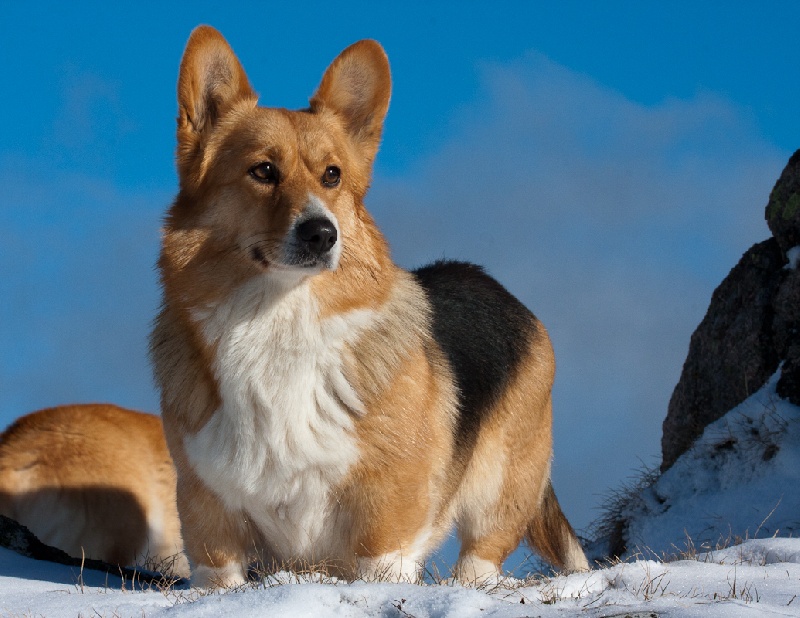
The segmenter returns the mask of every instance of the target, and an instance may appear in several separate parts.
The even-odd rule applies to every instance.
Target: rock
[[[790,159],[772,190],[766,210],[766,218],[773,237],[750,248],[713,293],[707,313],[692,336],[680,379],[671,397],[663,425],[661,473],[667,471],[692,445],[702,434],[706,426],[720,418],[761,388],[780,369],[776,389],[777,395],[800,407],[800,149]],[[633,485],[614,493],[604,507],[605,513],[597,522],[596,554],[624,555],[628,542],[630,508],[660,477],[653,471],[649,471]]]
[[[783,269],[783,279],[773,301],[773,306],[775,313],[773,327],[776,350],[783,361],[780,378],[777,384],[777,394],[796,405],[800,405],[800,270],[794,269]]]
[[[781,397],[788,400],[795,405],[800,406],[800,344],[796,344],[791,348],[788,356],[783,365],[780,379],[777,384],[777,394]]]
[[[766,217],[773,237],[750,248],[715,291],[705,317],[692,336],[682,374],[670,400],[662,434],[662,471],[667,470],[683,452],[687,450],[708,424],[718,419],[758,389],[781,367],[777,391],[780,396],[800,406],[800,272],[792,261],[800,246],[800,149],[790,159],[772,190],[766,210]]]
[[[772,191],[767,205],[765,209],[765,217],[772,233],[784,254],[792,248],[800,245],[800,149],[790,159]]]
[[[47,561],[79,568],[95,570],[118,576],[128,581],[135,586],[141,586],[147,584],[165,588],[178,584],[186,585],[186,581],[179,578],[167,576],[163,574],[115,565],[98,560],[72,557],[61,550],[43,543],[25,526],[6,516],[0,515],[0,546],[11,550],[23,556],[37,560]]]
[[[0,515],[0,547],[4,547],[29,558],[54,562],[61,564],[74,564],[75,560],[59,549],[44,544],[29,531],[27,527],[5,516]]]
[[[687,450],[708,424],[718,419],[761,387],[778,368],[781,357],[775,346],[773,299],[785,274],[783,254],[774,238],[752,246],[714,292],[706,315],[692,336],[682,374],[670,400],[662,434],[662,471],[668,469],[681,454]]]

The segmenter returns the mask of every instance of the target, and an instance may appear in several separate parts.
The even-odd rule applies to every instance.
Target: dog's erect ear
[[[200,137],[212,127],[228,107],[245,98],[257,98],[242,67],[226,40],[215,28],[203,25],[194,29],[190,36],[181,62],[178,86],[179,115],[178,120],[178,137],[179,155],[191,155],[196,148]]]
[[[388,59],[380,44],[372,40],[362,40],[346,48],[327,69],[317,91],[310,101],[312,111],[331,110],[342,119],[351,137],[364,151],[371,162],[379,146],[383,122],[388,109],[391,90],[391,80]]]

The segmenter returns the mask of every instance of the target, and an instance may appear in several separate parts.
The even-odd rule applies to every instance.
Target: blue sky
[[[661,425],[693,331],[704,314],[712,291],[749,246],[769,236],[762,214],[770,190],[790,154],[800,146],[800,48],[796,36],[800,4],[793,2],[637,2],[479,3],[475,2],[313,3],[145,2],[119,8],[110,3],[0,3],[0,60],[4,69],[0,119],[0,426],[33,409],[66,402],[105,401],[156,412],[157,408],[144,341],[159,301],[154,269],[160,219],[177,188],[173,161],[176,71],[189,31],[200,22],[214,25],[229,39],[266,106],[304,107],[328,63],[348,44],[369,36],[385,45],[393,69],[393,96],[368,205],[391,243],[396,261],[409,268],[443,256],[479,261],[537,314],[550,329],[557,355],[554,482],[565,510],[578,528],[587,527],[603,495],[642,467],[658,464]]]

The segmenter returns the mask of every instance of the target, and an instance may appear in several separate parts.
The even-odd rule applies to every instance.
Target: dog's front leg
[[[246,517],[243,513],[234,513],[228,510],[217,496],[188,468],[180,471],[182,479],[178,486],[177,498],[186,552],[192,566],[191,581],[193,586],[212,588],[231,588],[242,584],[246,581],[247,550],[253,546]]]
[[[365,502],[358,511],[361,516],[355,527],[357,531],[355,547],[357,577],[365,581],[404,582],[417,583],[421,581],[425,560],[431,546],[437,542],[439,537],[432,523],[427,498],[419,488],[405,486],[406,490],[417,495],[405,496],[396,491],[401,484],[393,484],[391,478],[384,478],[383,483],[372,487],[361,496]]]

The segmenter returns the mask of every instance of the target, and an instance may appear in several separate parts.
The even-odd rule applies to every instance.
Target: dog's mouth
[[[265,270],[297,270],[334,269],[336,265],[328,256],[296,255],[291,257],[295,259],[277,261],[269,259],[260,247],[253,247],[250,251],[250,257],[259,267]]]
[[[253,247],[251,250],[251,258],[257,263],[263,267],[266,268],[270,266],[270,261],[266,257],[263,252],[259,247]]]

